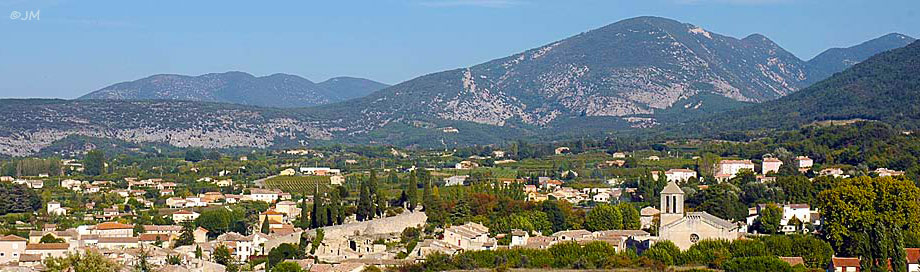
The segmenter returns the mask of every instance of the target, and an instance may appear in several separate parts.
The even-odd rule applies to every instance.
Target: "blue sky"
[[[259,75],[282,73],[296,74],[317,82],[336,76],[357,76],[394,84],[428,73],[472,65],[532,48],[628,18],[647,15],[666,17],[697,25],[714,32],[740,38],[753,33],[763,34],[806,61],[829,47],[847,47],[894,31],[920,38],[920,0],[857,1],[853,0],[561,0],[427,0],[311,1],[79,1],[57,0],[0,0],[0,60],[0,97],[40,97],[73,98],[108,85],[161,73],[198,75],[204,73],[237,70]],[[30,12],[38,12],[38,19],[22,20]],[[16,11],[20,19],[12,20]]]

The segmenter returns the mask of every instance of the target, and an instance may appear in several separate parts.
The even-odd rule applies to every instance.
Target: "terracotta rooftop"
[[[170,240],[169,235],[165,234],[142,234],[137,237],[141,241],[155,241],[159,240],[160,241],[165,241],[163,242]]]
[[[128,224],[124,224],[115,222],[105,222],[97,225],[94,227],[98,230],[104,230],[123,229],[133,229],[133,226]]]
[[[907,262],[910,264],[916,264],[920,263],[920,248],[906,248],[905,251],[906,249]]]
[[[794,266],[800,264],[804,265],[804,261],[802,257],[779,257],[781,260],[789,264],[790,266]]]
[[[28,239],[13,235],[8,235],[0,237],[0,241],[28,241]]]
[[[832,263],[834,267],[861,267],[859,258],[841,257],[833,257],[832,259]]]
[[[68,250],[69,248],[69,244],[65,243],[42,243],[38,244],[30,244],[26,245],[26,250]]]
[[[136,237],[101,237],[98,239],[98,243],[136,243],[140,240]]]

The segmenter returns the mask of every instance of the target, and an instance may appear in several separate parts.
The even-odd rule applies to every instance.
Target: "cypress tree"
[[[300,217],[298,221],[298,227],[305,229],[310,227],[310,223],[309,210],[307,206],[307,196],[306,192],[304,192],[302,201],[301,202],[301,208]]]
[[[417,193],[418,185],[416,177],[413,173],[412,175],[411,173],[407,190],[408,208],[410,211],[414,211],[418,202],[417,197],[418,199]]]
[[[377,216],[382,217],[384,217],[384,215],[386,207],[386,197],[383,191],[378,191],[376,195],[376,212]]]
[[[319,194],[318,187],[316,187],[314,197],[314,203],[312,211],[311,224],[311,228],[317,228],[325,226],[326,222],[325,217],[326,213],[325,208],[323,205],[323,197]]]
[[[264,234],[268,234],[270,233],[270,229],[269,218],[268,219],[267,215],[261,226],[261,232]]]

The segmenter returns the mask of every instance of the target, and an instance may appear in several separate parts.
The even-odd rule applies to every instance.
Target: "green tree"
[[[270,251],[268,255],[268,259],[267,268],[271,269],[277,264],[281,262],[286,259],[290,259],[304,255],[300,253],[298,246],[287,243],[282,243],[282,244],[274,248]]]
[[[641,228],[640,215],[639,211],[631,204],[627,203],[622,203],[616,206],[622,216],[623,220],[622,228],[630,230],[637,230]]]
[[[64,239],[60,238],[58,238],[49,233],[45,235],[41,238],[39,243],[64,243],[65,241]]]
[[[264,234],[270,234],[270,226],[269,219],[267,216],[263,221],[261,225],[260,232]]]
[[[754,222],[754,229],[761,233],[768,234],[774,234],[780,232],[781,228],[781,221],[783,214],[783,210],[776,205],[771,203],[772,204],[767,204],[765,208],[761,212],[760,216],[757,217]]]
[[[318,185],[315,189],[314,198],[314,202],[311,214],[310,225],[311,228],[316,228],[323,227],[326,223],[326,217],[327,213],[323,203],[323,196],[319,192]]]
[[[84,173],[89,176],[96,176],[100,175],[105,174],[105,165],[106,161],[104,152],[100,150],[95,149],[90,151],[85,155],[84,162]]]
[[[600,204],[587,213],[585,220],[585,226],[587,230],[592,231],[623,229],[623,217],[619,210],[615,207],[607,204]]]
[[[872,178],[863,176],[856,178],[844,180],[832,188],[821,192],[818,197],[818,207],[822,212],[822,221],[827,238],[839,254],[846,256],[859,256],[863,262],[863,269],[882,269],[890,257],[892,261],[892,267],[899,271],[906,269],[903,245],[905,232],[914,232],[920,229],[920,196],[920,190],[912,181],[890,177]]]
[[[198,162],[204,160],[204,154],[202,150],[197,148],[189,148],[191,149],[187,149],[184,158],[186,161],[193,162]]]
[[[302,200],[301,201],[301,209],[300,216],[297,221],[296,223],[297,227],[301,228],[306,229],[310,227],[310,221],[311,219],[309,215],[310,211],[307,204],[307,196],[306,192],[304,192],[304,196]],[[314,195],[314,199],[316,197],[315,193]]]
[[[89,250],[82,254],[78,253],[72,254],[68,253],[67,257],[48,257],[43,263],[47,271],[62,272],[66,271],[83,272],[116,272],[122,270],[122,266],[114,261],[94,251]]]
[[[316,229],[316,234],[312,241],[311,242],[311,247],[310,254],[315,254],[316,249],[319,247],[324,239],[324,230],[322,229]]]
[[[731,259],[724,263],[722,267],[724,271],[729,272],[791,272],[795,270],[787,263],[776,257],[772,256],[756,256],[754,257],[743,257]],[[800,271],[804,271],[804,267],[802,267]]]
[[[552,225],[552,231],[556,232],[569,229],[568,221],[565,214],[561,209],[557,201],[553,200],[548,200],[541,203],[541,209],[547,216]]]
[[[235,221],[236,217],[232,212],[222,208],[216,209],[209,209],[202,211],[199,217],[195,221],[198,225],[209,231],[209,235],[215,235],[213,237],[222,234],[231,230],[232,225],[231,223]]]
[[[233,257],[230,252],[229,248],[222,244],[215,248],[212,255],[214,262],[226,266],[234,263]]]
[[[416,176],[414,173],[410,173],[408,182],[406,190],[407,194],[408,208],[410,211],[414,211],[418,202],[418,184]]]
[[[273,267],[270,272],[301,272],[303,271],[299,264],[298,264],[294,262],[281,262]]]
[[[670,241],[659,241],[647,250],[643,252],[643,256],[648,258],[654,260],[658,261],[667,265],[680,265],[681,252],[679,248]]]
[[[173,245],[176,247],[195,244],[194,232],[195,228],[194,224],[190,221],[182,222],[182,232]],[[200,248],[197,249],[200,250]]]

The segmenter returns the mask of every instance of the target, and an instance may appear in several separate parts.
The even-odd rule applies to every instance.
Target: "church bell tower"
[[[669,181],[660,194],[660,227],[683,218],[684,214],[684,193],[676,183],[672,181]]]

